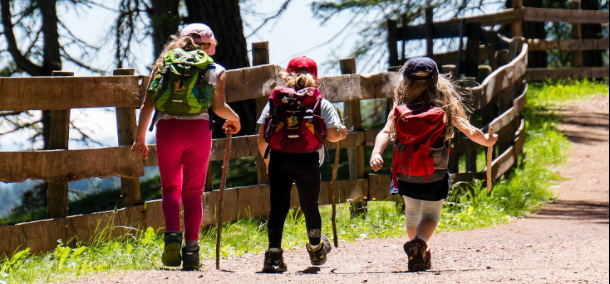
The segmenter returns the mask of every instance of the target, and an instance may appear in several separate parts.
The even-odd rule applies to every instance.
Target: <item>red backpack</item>
[[[316,88],[307,88],[297,91],[292,88],[278,87],[272,93],[269,98],[269,102],[270,106],[269,115],[265,120],[264,128],[265,130],[264,136],[265,140],[269,145],[266,156],[270,150],[272,150],[283,153],[311,153],[315,152],[323,147],[327,137],[325,120],[321,115],[321,105],[324,98],[323,94]]]
[[[394,109],[394,121],[396,128],[396,141],[394,159],[392,170],[394,185],[397,189],[398,183],[398,179],[409,182],[416,183],[425,183],[436,182],[445,177],[448,166],[449,151],[447,143],[443,140],[446,127],[445,116],[445,111],[440,108],[424,104],[417,105],[403,105],[399,106]]]

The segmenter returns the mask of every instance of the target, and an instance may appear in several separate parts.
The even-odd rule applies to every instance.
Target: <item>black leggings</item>
[[[320,166],[318,153],[302,154],[288,154],[271,152],[269,169],[271,210],[268,225],[269,242],[270,242],[269,248],[281,248],[283,232],[285,220],[290,210],[292,186],[295,182],[297,187],[300,201],[301,209],[305,216],[309,240],[310,244],[315,246],[320,244],[321,240],[321,234],[322,222],[318,204],[321,186]]]

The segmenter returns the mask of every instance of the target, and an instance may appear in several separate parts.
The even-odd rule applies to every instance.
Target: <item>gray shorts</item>
[[[442,208],[444,204],[444,200],[438,201],[429,201],[419,200],[404,196],[405,201],[406,213],[406,222],[408,227],[416,227],[420,224],[422,220],[433,220],[438,223],[440,219]]]

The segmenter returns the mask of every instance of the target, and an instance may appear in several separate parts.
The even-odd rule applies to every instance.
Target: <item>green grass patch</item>
[[[496,226],[530,213],[544,203],[553,198],[550,189],[556,180],[562,180],[555,172],[565,162],[570,151],[570,142],[555,127],[561,120],[561,113],[556,111],[560,107],[573,101],[587,99],[593,95],[608,95],[608,84],[572,81],[553,84],[549,82],[531,86],[527,109],[523,112],[527,120],[528,136],[523,155],[519,159],[517,167],[496,183],[494,192],[489,194],[481,181],[453,184],[454,190],[444,209],[439,231],[454,231]],[[134,270],[161,269],[160,257],[163,247],[162,238],[151,229],[143,231],[134,231],[117,240],[109,238],[108,229],[100,231],[97,239],[88,246],[81,245],[76,248],[67,248],[60,243],[54,252],[46,255],[31,255],[28,249],[0,261],[0,283],[34,283],[58,281],[98,272]],[[349,205],[340,205],[338,218],[340,239],[343,243],[365,239],[388,238],[399,238],[405,236],[405,217],[401,206],[393,202],[368,202],[368,214],[352,219],[350,215]],[[222,253],[223,257],[259,254],[267,248],[267,234],[264,221],[254,218],[225,224]],[[304,246],[307,240],[305,223],[302,215],[293,213],[286,220],[284,248],[290,249]],[[215,229],[202,233],[202,258],[213,259],[215,251]],[[325,233],[331,235],[330,206],[321,206]],[[479,155],[478,164],[484,168],[484,150]],[[252,161],[243,161],[244,165],[252,172]],[[326,165],[322,178],[328,179],[327,168],[331,165]],[[345,150],[342,154],[343,165],[347,165]],[[344,176],[349,173],[339,172]]]

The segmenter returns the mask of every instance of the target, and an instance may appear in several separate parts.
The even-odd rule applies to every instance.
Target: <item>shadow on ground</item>
[[[530,216],[527,218],[561,219],[565,219],[588,220],[607,224],[610,216],[609,212],[610,207],[609,203],[598,203],[587,201],[565,201],[561,200],[554,203],[549,204],[539,211],[538,211],[536,215]]]

